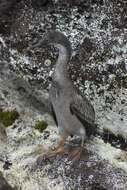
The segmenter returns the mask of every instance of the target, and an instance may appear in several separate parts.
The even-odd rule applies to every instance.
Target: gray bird
[[[95,122],[94,124],[95,118],[95,112],[93,107],[88,100],[73,84],[69,76],[68,69],[68,64],[70,61],[72,52],[71,45],[69,41],[66,36],[62,33],[57,31],[50,31],[35,47],[44,45],[43,46],[43,47],[48,44],[52,44],[59,49],[59,55],[56,63],[55,70],[52,77],[52,84],[49,92],[51,111],[52,109],[52,114],[56,123],[58,127],[61,138],[59,145],[55,150],[48,153],[46,154],[50,157],[55,155],[58,153],[63,152],[63,147],[67,137],[73,135],[77,135],[82,137],[81,146],[74,149],[71,154],[72,161],[75,161],[80,158],[80,157],[84,143],[84,138],[85,140],[86,134],[88,136],[92,134],[96,127]],[[37,160],[38,163],[42,162],[43,156],[40,156]]]

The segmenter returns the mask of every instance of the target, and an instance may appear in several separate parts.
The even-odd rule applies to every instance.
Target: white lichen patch
[[[91,150],[95,152],[104,160],[106,160],[112,165],[116,168],[119,168],[125,171],[126,173],[127,171],[127,152],[122,150],[118,148],[116,148],[112,146],[108,143],[104,143],[104,141],[102,139],[94,138],[94,141],[87,146],[91,149]]]
[[[19,189],[20,189],[24,190],[22,189],[33,190],[37,189],[39,190],[46,189],[46,186],[44,182],[43,184],[43,178],[42,180],[41,187],[40,184],[39,185],[38,181],[34,180],[30,174],[24,170],[22,170],[19,168],[14,168],[14,169],[9,170],[11,171],[6,171],[5,175],[4,175],[7,179],[9,184],[13,187],[15,187],[15,186]],[[17,169],[17,173],[16,170],[16,169]]]
[[[7,47],[6,46],[4,39],[0,36],[0,42],[2,43],[3,47]]]
[[[46,59],[44,63],[46,65],[44,66],[48,66],[47,67],[51,65],[51,60],[47,59]]]

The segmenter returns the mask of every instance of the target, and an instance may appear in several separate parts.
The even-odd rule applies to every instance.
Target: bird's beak
[[[49,41],[45,38],[41,40],[37,43],[36,43],[29,45],[30,46],[26,49],[29,51],[29,50],[33,50],[39,47],[43,47],[47,46],[48,42]]]
[[[47,39],[43,39],[38,42],[38,43],[31,45],[31,48],[41,47],[42,46],[46,46],[48,43]]]

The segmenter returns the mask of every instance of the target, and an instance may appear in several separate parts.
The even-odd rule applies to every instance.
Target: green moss
[[[108,126],[104,126],[103,129],[105,133],[111,133],[111,131],[109,127]]]
[[[19,117],[19,113],[15,110],[8,110],[4,111],[3,109],[0,109],[0,123],[2,123],[6,126],[12,125],[17,118]]]
[[[44,121],[43,120],[38,122],[33,126],[34,129],[38,129],[41,133],[47,128],[48,124]]]

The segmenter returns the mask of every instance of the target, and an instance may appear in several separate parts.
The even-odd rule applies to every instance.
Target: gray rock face
[[[4,0],[0,0],[0,15],[1,15],[7,11],[10,9],[8,8],[11,8],[16,1],[17,0],[10,0],[12,1]]]
[[[3,151],[5,147],[4,147],[6,143],[7,139],[7,137],[5,127],[1,122],[0,124],[0,143],[1,145],[0,152]]]
[[[4,79],[3,84],[4,85],[6,85],[6,87],[15,90],[19,95],[19,99],[20,101],[24,101],[26,104],[33,105],[36,109],[41,111],[42,113],[49,112],[50,112],[50,110],[48,106],[48,96],[47,98],[41,97],[44,96],[43,93],[40,92],[40,93],[34,91],[34,88],[33,90],[31,85],[23,79],[19,77],[13,72],[10,70],[10,66],[9,63],[5,62],[0,62],[0,73],[1,79]]]
[[[20,115],[19,119],[11,126],[6,129],[7,139],[3,157],[0,157],[0,169],[4,175],[9,184],[18,189],[26,190],[36,189],[45,190],[52,189],[56,190],[59,189],[68,190],[73,188],[78,189],[105,189],[109,190],[111,189],[115,190],[120,188],[125,189],[127,188],[126,177],[127,172],[126,157],[126,152],[118,148],[117,149],[113,147],[108,142],[107,144],[99,137],[92,137],[85,145],[81,159],[78,164],[72,164],[71,160],[68,160],[68,155],[75,145],[79,144],[80,138],[75,137],[69,140],[65,147],[66,147],[66,153],[59,155],[54,158],[44,159],[41,166],[37,166],[36,161],[39,154],[43,154],[53,148],[57,145],[59,136],[57,128],[53,126],[53,122],[51,118],[47,113],[45,109],[46,102],[47,96],[39,90],[30,86],[24,79],[20,78],[14,73],[8,71],[9,67],[6,65],[5,67],[1,67],[0,76],[0,95],[2,99],[1,106],[8,109],[15,108],[17,109]],[[49,125],[45,131],[41,134],[32,127],[37,120],[46,120]],[[5,131],[1,126],[1,142],[5,141]],[[5,188],[12,188],[6,185]],[[7,77],[6,72],[10,74]],[[10,162],[11,164],[7,166]]]
[[[7,182],[3,176],[1,172],[0,173],[0,190],[16,190],[16,188],[12,188]]]
[[[7,28],[0,36],[0,58],[1,62],[0,67],[0,108],[5,109],[16,109],[20,116],[12,125],[6,128],[7,139],[4,143],[6,147],[0,154],[0,170],[5,179],[10,186],[15,187],[19,190],[61,190],[70,190],[74,189],[87,190],[99,189],[112,190],[127,190],[127,148],[126,143],[127,132],[126,128],[127,118],[127,91],[126,72],[127,68],[125,27],[126,21],[125,12],[125,5],[126,1],[120,0],[114,3],[114,1],[99,1],[91,3],[84,1],[84,6],[72,7],[70,2],[66,7],[66,1],[54,1],[53,6],[49,5],[44,9],[42,8],[35,10],[27,0],[21,4],[13,22],[14,27],[7,31]],[[50,86],[51,77],[57,54],[53,47],[42,48],[28,52],[26,48],[31,44],[42,38],[44,32],[55,26],[59,30],[67,35],[71,41],[73,46],[74,52],[69,72],[75,85],[81,89],[91,100],[96,110],[96,120],[102,133],[104,128],[109,134],[103,138],[100,136],[93,136],[86,141],[81,159],[78,163],[74,164],[68,159],[68,155],[73,148],[80,143],[81,138],[77,137],[69,138],[65,146],[66,152],[51,159],[44,158],[41,166],[37,166],[36,159],[40,154],[44,154],[57,146],[59,139],[58,130],[49,114],[48,103],[48,90]],[[44,120],[48,123],[48,127],[41,133],[32,127],[40,120]],[[47,58],[52,60],[50,66],[46,66],[43,62]],[[24,78],[30,81],[37,80],[32,87]],[[80,1],[73,1],[75,5],[80,5]],[[2,143],[5,138],[2,134]],[[52,50],[54,50],[54,55],[51,54]],[[14,72],[10,70],[10,65]],[[38,82],[40,86],[36,86]]]

